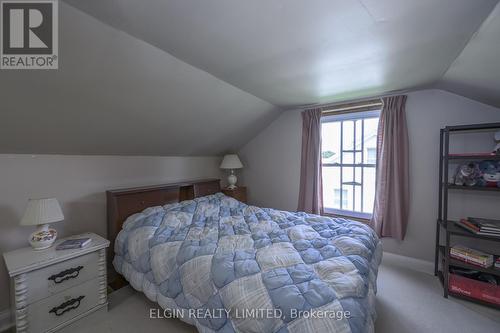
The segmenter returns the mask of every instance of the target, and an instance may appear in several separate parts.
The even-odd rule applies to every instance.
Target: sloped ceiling
[[[49,71],[0,71],[0,153],[122,154],[127,155],[212,155],[238,149],[285,109],[293,106],[340,101],[371,96],[394,91],[436,86],[500,107],[498,21],[499,9],[494,9],[499,0],[213,0],[209,1],[197,0],[66,0],[60,3],[60,69]]]
[[[127,0],[65,0],[107,23],[153,45],[250,93],[279,106],[288,107],[299,105],[345,100],[429,85],[440,79],[474,33],[492,10],[499,0],[272,0],[214,0],[210,1],[192,0],[151,0],[147,1]]]
[[[214,155],[237,149],[282,112],[279,108],[186,63],[151,45],[102,23],[94,18],[60,1],[59,27],[59,70],[0,70],[0,153],[122,154],[127,155]]]
[[[444,76],[438,87],[493,105],[500,107],[500,4],[496,7],[451,66]]]

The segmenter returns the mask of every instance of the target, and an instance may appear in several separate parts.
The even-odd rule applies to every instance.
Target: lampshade
[[[220,166],[221,169],[236,169],[243,168],[243,166],[240,160],[236,154],[227,154],[229,155],[225,155],[222,162]]]
[[[30,199],[29,201],[23,217],[20,223],[22,225],[36,225],[45,224],[62,221],[64,218],[61,208],[56,198],[46,198],[42,199]]]

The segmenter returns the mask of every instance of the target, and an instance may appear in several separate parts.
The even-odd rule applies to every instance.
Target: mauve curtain
[[[319,214],[323,213],[322,192],[322,179],[321,156],[321,120],[322,110],[319,108],[302,111],[303,126],[302,131],[301,171],[300,180],[300,187],[298,207],[298,211],[303,211],[308,213]]]
[[[409,154],[407,126],[405,112],[406,96],[395,96],[383,98],[384,105],[380,115],[377,138],[377,154],[376,187],[374,210],[371,225],[380,237],[391,237],[400,240],[404,239],[408,220],[409,198]]]

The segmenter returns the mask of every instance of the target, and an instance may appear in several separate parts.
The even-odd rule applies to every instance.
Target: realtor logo
[[[7,1],[0,1],[1,15],[1,38],[0,69],[58,69],[58,4],[57,0],[47,0]]]

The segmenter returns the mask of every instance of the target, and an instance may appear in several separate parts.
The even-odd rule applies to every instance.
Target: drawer
[[[27,279],[26,284],[28,287],[28,296],[27,303],[30,304],[80,284],[84,282],[98,277],[99,252],[93,252],[88,254],[65,261],[37,270],[27,273],[26,277]]]
[[[100,282],[97,278],[56,294],[27,306],[28,326],[28,332],[39,333],[43,332],[62,324],[78,316],[83,314],[101,304],[106,303],[105,293],[103,299],[99,299]]]

